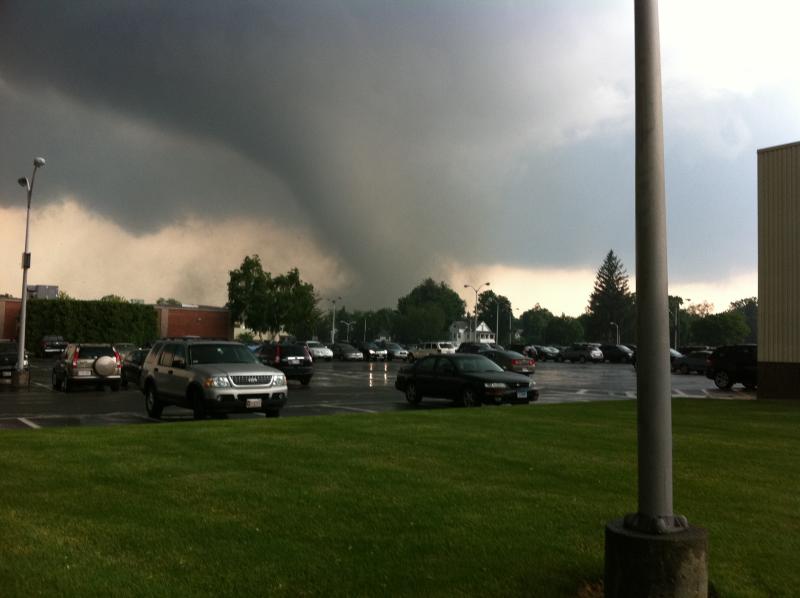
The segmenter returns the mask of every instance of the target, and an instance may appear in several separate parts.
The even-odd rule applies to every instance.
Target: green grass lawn
[[[18,431],[0,432],[0,596],[200,596],[239,595],[300,596],[575,596],[582,584],[602,578],[604,523],[636,510],[636,418],[634,401],[504,408],[413,410],[384,414]],[[673,402],[675,510],[710,532],[710,579],[720,596],[796,596],[800,585],[800,403],[678,400]]]

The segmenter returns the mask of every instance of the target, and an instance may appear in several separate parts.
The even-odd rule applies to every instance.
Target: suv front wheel
[[[156,419],[160,419],[164,406],[164,404],[157,398],[153,384],[151,383],[146,385],[144,393],[145,395],[145,405],[146,411],[149,417]]]
[[[716,372],[714,378],[715,385],[720,389],[727,390],[732,387],[733,383],[729,374],[725,370],[721,370]]]

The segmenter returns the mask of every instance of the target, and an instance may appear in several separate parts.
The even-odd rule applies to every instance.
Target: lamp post
[[[486,282],[479,286],[477,288],[473,286],[468,284],[464,284],[464,288],[468,288],[472,289],[475,293],[475,304],[474,321],[473,336],[472,340],[475,341],[477,340],[477,308],[479,291],[485,286],[487,287],[490,286],[490,282]]]
[[[612,321],[611,323],[610,321],[610,325],[615,327],[616,331],[616,345],[620,345],[620,332],[619,327],[617,323]]]
[[[509,346],[512,342],[512,332],[513,316],[513,312],[516,311],[520,311],[520,308],[510,308],[509,311],[509,342],[508,340]]]
[[[678,321],[679,323],[679,307],[683,302],[683,298],[677,298],[675,312],[675,324],[674,343],[674,347],[676,351],[678,350],[679,330]],[[688,297],[686,300],[688,302],[692,300]]]
[[[351,326],[355,325],[356,322],[346,321],[341,320],[339,324],[344,325],[347,327],[347,341],[349,344],[350,340],[350,330]]]
[[[31,259],[31,255],[29,251],[29,225],[32,194],[37,169],[45,165],[45,159],[41,157],[36,157],[33,162],[33,171],[30,180],[26,177],[18,178],[18,183],[27,190],[27,206],[24,251],[22,255],[22,265],[23,273],[20,318],[20,326],[18,342],[18,355],[16,373],[16,383],[20,384],[24,378],[24,365],[27,300],[27,274],[30,267]]]
[[[332,304],[332,315],[331,338],[331,344],[335,343],[335,322],[336,302],[342,299],[340,295],[334,298],[328,299]]]

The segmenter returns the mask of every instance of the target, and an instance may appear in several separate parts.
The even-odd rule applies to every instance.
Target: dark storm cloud
[[[143,232],[170,225],[191,214],[212,217],[248,215],[299,227],[324,245],[359,276],[351,290],[365,306],[391,303],[425,276],[437,274],[443,260],[555,267],[595,267],[610,246],[623,256],[632,271],[632,133],[626,124],[632,116],[631,16],[626,2],[570,6],[560,2],[275,2],[198,0],[190,2],[5,2],[0,5],[0,127],[18,132],[15,140],[0,147],[0,176],[9,181],[19,176],[19,155],[48,156],[49,198],[71,193],[132,231]],[[593,136],[597,123],[624,123]]]

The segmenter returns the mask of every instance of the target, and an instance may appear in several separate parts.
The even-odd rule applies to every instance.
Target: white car
[[[317,341],[306,341],[306,345],[311,355],[313,360],[322,359],[330,362],[333,358],[333,354],[332,350],[321,343]]]

